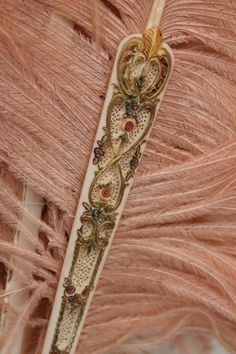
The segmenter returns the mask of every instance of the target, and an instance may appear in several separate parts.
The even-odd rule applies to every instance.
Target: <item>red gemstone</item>
[[[104,188],[102,191],[102,196],[105,198],[109,198],[111,195],[111,189],[109,188]]]
[[[84,297],[88,297],[89,295],[89,289],[86,287],[82,292],[82,296]]]
[[[76,289],[75,288],[72,284],[71,286],[66,287],[66,291],[69,295],[70,294],[74,293]]]
[[[127,132],[131,132],[134,128],[134,125],[132,121],[128,121],[125,125],[125,129]]]

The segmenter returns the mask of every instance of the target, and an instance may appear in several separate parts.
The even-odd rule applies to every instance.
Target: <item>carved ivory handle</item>
[[[74,354],[85,318],[101,271],[106,258],[137,168],[149,135],[156,114],[160,106],[173,65],[173,58],[170,48],[162,42],[161,34],[157,27],[152,27],[142,35],[132,35],[126,38],[119,46],[106,97],[91,157],[89,163],[64,263],[56,296],[49,324],[42,354]]]

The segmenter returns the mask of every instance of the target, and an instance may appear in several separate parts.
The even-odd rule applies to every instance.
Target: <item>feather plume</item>
[[[236,353],[236,260],[235,222],[236,200],[236,90],[236,3],[232,0],[167,0],[161,27],[164,39],[173,49],[175,57],[175,68],[130,195],[86,322],[77,354],[91,353],[128,354],[149,353],[168,341],[188,351],[187,337],[201,338],[195,347],[201,353],[210,351],[210,339],[213,335],[232,353]],[[65,250],[88,161],[117,47],[121,39],[128,34],[143,32],[153,1],[99,0],[89,1],[61,0],[6,0],[0,10],[1,63],[0,104],[0,158],[1,162],[0,203],[1,236],[0,240],[1,280],[0,304],[7,296],[15,296],[29,286],[31,293],[24,309],[17,312],[9,307],[13,325],[0,336],[0,343],[5,343],[5,354],[11,354],[18,327],[24,324],[26,330],[23,354],[39,354],[58,281]],[[46,200],[41,221],[24,209],[20,197],[23,182]],[[7,269],[13,269],[22,280],[24,287],[8,292],[4,290]],[[31,252],[14,244],[14,233],[19,229],[35,248]],[[32,269],[31,275],[25,275],[10,262],[12,255]],[[35,238],[22,221],[23,216],[39,226],[39,237]]]

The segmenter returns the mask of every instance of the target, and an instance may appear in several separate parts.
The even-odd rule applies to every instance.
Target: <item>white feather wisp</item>
[[[235,219],[236,201],[236,96],[236,3],[232,0],[167,0],[161,27],[164,39],[171,47],[175,56],[175,69],[138,172],[87,319],[78,349],[78,354],[112,353],[120,354],[147,353],[170,340],[181,349],[184,336],[197,336],[207,352],[208,339],[215,335],[231,353],[236,352],[236,223]],[[116,49],[121,39],[129,33],[143,32],[153,1],[102,0],[95,2],[69,0],[39,1],[6,0],[0,11],[1,73],[0,158],[3,162],[0,189],[1,236],[0,243],[2,302],[6,296],[17,296],[4,291],[5,270],[11,267],[10,257],[14,255],[31,269],[31,278],[17,270],[25,285],[31,287],[30,298],[23,311],[8,311],[12,319],[12,325],[0,338],[1,343],[7,343],[10,354],[19,326],[25,324],[25,343],[21,354],[39,354],[48,320],[72,223],[93,141]],[[45,199],[45,206],[41,220],[34,220],[39,226],[39,236],[36,240],[21,222],[22,217],[34,218],[23,208],[19,195],[20,182],[25,183]],[[19,227],[34,245],[35,251],[27,251],[14,245],[12,235]],[[199,343],[199,353],[205,352]]]

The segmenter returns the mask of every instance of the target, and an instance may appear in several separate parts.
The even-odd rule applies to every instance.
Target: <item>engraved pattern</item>
[[[77,232],[77,239],[70,271],[64,283],[64,293],[56,329],[50,353],[69,353],[84,313],[87,301],[94,287],[94,283],[104,252],[114,232],[121,203],[123,199],[126,188],[130,187],[129,182],[133,178],[141,157],[144,145],[155,115],[156,107],[159,101],[159,96],[163,89],[170,73],[171,61],[170,55],[162,45],[161,35],[158,28],[152,28],[144,34],[143,38],[133,37],[127,40],[121,49],[117,64],[117,82],[113,86],[113,94],[107,110],[106,124],[94,150],[93,163],[96,167],[95,174],[89,189],[88,200],[83,203],[84,210],[80,218],[81,225]]]

